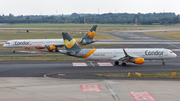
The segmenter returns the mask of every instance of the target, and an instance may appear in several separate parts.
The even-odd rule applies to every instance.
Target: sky
[[[150,13],[157,12],[155,13],[166,12],[172,12],[178,14],[180,14],[180,8],[179,10],[180,0],[0,0],[0,15],[4,14],[5,15],[9,15],[9,13],[10,13],[16,16],[19,15],[55,15],[64,14],[81,13],[100,14],[109,13]]]

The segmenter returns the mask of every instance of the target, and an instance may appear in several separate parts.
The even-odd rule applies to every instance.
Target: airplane
[[[132,48],[126,49],[122,48],[114,49],[81,49],[69,35],[68,33],[64,33],[64,32],[62,33],[65,45],[65,49],[67,50],[59,50],[60,53],[80,58],[95,60],[111,61],[115,61],[114,63],[115,65],[119,65],[119,61],[122,61],[122,66],[126,66],[126,63],[130,62],[136,64],[143,64],[145,60],[162,60],[162,64],[165,65],[165,59],[169,59],[177,57],[177,55],[170,50],[169,49],[161,48]]]
[[[54,50],[57,52],[58,52],[58,47],[62,47],[64,46],[64,42],[63,39],[28,39],[26,40],[10,40],[6,42],[6,43],[2,46],[6,48],[11,48],[13,49],[13,53],[15,53],[15,48],[23,48],[21,47],[26,48],[35,47],[37,49],[43,49],[47,48],[50,52]],[[90,44],[96,42],[93,40],[93,36],[94,37],[97,26],[98,25],[94,25],[87,33],[88,34],[85,34],[83,38],[79,39],[81,38],[77,39],[73,39],[74,41],[72,42],[76,42],[79,45],[85,45]]]

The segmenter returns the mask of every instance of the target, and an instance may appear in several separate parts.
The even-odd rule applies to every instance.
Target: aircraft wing
[[[128,55],[126,51],[123,49],[125,56],[123,57],[116,57],[112,58],[112,60],[119,61],[129,61],[134,58],[142,58],[138,56],[132,56]]]
[[[130,62],[137,64],[143,64],[144,63],[144,59],[138,56],[132,56],[128,55],[126,51],[123,49],[125,56],[124,57],[120,57],[118,60],[118,57],[113,58],[117,60],[116,61]]]

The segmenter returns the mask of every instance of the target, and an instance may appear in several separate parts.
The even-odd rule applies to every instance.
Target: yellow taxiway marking
[[[119,99],[117,97],[109,86],[108,84],[107,86],[108,88],[114,96],[117,101]]]
[[[93,63],[91,62],[90,62],[93,67],[95,67]]]

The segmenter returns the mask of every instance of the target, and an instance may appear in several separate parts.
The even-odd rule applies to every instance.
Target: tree
[[[76,18],[80,17],[80,15],[76,13],[72,13],[71,16],[72,17]]]
[[[179,22],[179,17],[177,16],[173,18],[173,23],[176,24]]]

